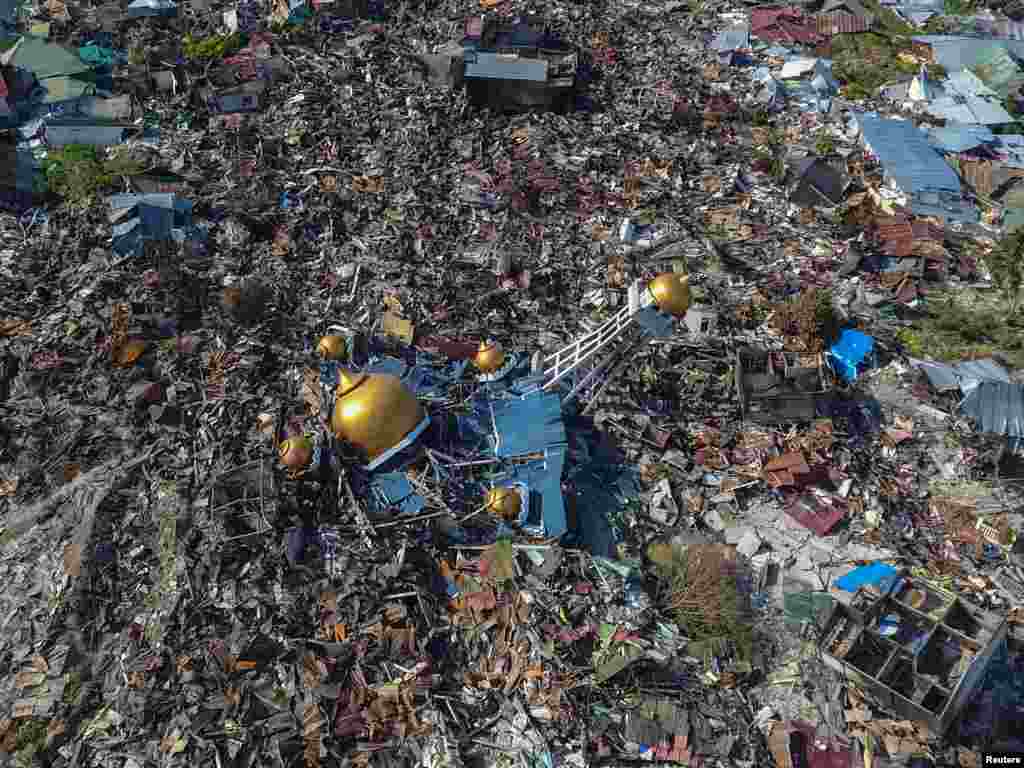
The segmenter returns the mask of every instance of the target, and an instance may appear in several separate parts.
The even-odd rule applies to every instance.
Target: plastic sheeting
[[[855,380],[858,374],[858,367],[872,352],[874,348],[874,339],[866,334],[850,329],[845,329],[836,344],[829,350],[828,355],[832,361],[836,373],[848,382]]]

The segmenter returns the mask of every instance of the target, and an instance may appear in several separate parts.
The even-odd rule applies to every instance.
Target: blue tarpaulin
[[[844,329],[837,343],[829,350],[828,355],[831,359],[836,373],[848,382],[855,380],[858,374],[858,367],[872,352],[874,348],[874,341],[872,337],[852,329]]]
[[[847,592],[855,592],[863,586],[879,584],[885,579],[896,575],[896,569],[889,565],[880,562],[876,562],[855,569],[835,581],[835,586]]]

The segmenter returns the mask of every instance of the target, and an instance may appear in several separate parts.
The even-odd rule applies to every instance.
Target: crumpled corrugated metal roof
[[[933,146],[945,152],[960,153],[997,140],[995,136],[989,128],[979,125],[958,124],[958,125],[931,128],[929,132],[929,138]]]
[[[928,45],[932,48],[934,61],[950,72],[972,68],[982,60],[985,50],[993,46],[1006,49],[1016,56],[1024,56],[1024,41],[1002,39],[938,35],[923,35],[912,38],[914,42]]]
[[[1024,437],[1024,385],[999,382],[982,382],[967,395],[961,404],[961,410],[976,422],[979,431],[989,434],[1004,435],[1019,441]]]
[[[996,152],[1004,166],[1014,168],[1024,168],[1024,136],[1016,135],[1001,135],[997,137],[998,142],[995,147]]]
[[[719,52],[727,52],[750,48],[750,26],[743,25],[724,29],[718,34],[711,44],[711,48]]]
[[[987,86],[976,74],[969,70],[962,70],[950,73],[943,85],[947,91],[965,97],[996,97],[997,93]]]
[[[966,394],[983,382],[1012,383],[1009,373],[993,359],[984,360],[966,361],[954,365],[932,361],[913,360],[913,364],[922,369],[935,389],[939,392],[959,389]]]
[[[495,453],[499,458],[509,458],[534,453],[542,453],[550,447],[565,444],[567,439],[561,412],[562,406],[560,395],[551,393],[539,393],[520,398],[511,398],[495,400],[490,403],[491,418],[497,438]]]
[[[947,96],[930,101],[925,109],[928,113],[952,123],[970,125],[999,125],[1013,122],[1014,118],[997,102],[985,98],[971,97]]]
[[[879,159],[888,175],[908,194],[929,190],[960,191],[960,183],[957,175],[928,142],[925,134],[908,121],[886,119],[867,115],[859,115],[859,120],[864,140]]]
[[[977,62],[971,69],[982,81],[998,94],[1005,97],[1010,93],[1012,85],[1021,81],[1022,73],[1020,66],[1005,48],[997,46],[989,46],[980,53]]]

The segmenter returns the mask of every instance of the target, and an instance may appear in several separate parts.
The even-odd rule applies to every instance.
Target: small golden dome
[[[494,516],[507,520],[517,520],[521,510],[521,497],[514,488],[497,487],[490,490],[487,494],[486,499],[487,511]]]
[[[307,438],[291,438],[282,442],[279,447],[279,457],[282,464],[292,470],[296,470],[301,469],[309,464],[313,456],[313,445]]]
[[[476,354],[473,359],[475,365],[482,373],[487,374],[493,373],[499,370],[505,364],[505,355],[502,347],[500,343],[493,341],[481,341],[480,345]]]
[[[665,273],[653,278],[648,287],[650,292],[653,296],[658,307],[662,311],[677,317],[684,316],[690,304],[689,285],[689,276],[675,273]]]
[[[395,447],[424,420],[425,414],[414,394],[407,389],[397,377],[386,374],[352,374],[343,370],[339,377],[332,420],[332,429],[336,437],[343,440],[364,451],[370,463]]]
[[[345,339],[341,336],[335,335],[328,335],[321,338],[318,344],[317,349],[318,354],[323,358],[327,360],[339,360],[343,358],[345,353],[346,347]]]

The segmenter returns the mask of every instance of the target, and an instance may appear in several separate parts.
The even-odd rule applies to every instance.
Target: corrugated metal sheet
[[[1024,385],[1016,384],[982,382],[966,396],[961,405],[962,411],[976,421],[979,431],[989,434],[1002,435],[1019,440],[1024,438]]]
[[[993,165],[991,161],[986,160],[961,157],[959,162],[961,176],[976,192],[987,197],[994,191],[993,178]]]
[[[750,26],[743,25],[729,28],[722,30],[711,44],[711,48],[719,52],[728,52],[750,48]]]
[[[561,399],[558,394],[532,394],[523,398],[495,400],[490,405],[491,417],[497,440],[495,452],[498,457],[509,458],[534,453],[541,453],[553,446],[564,445],[567,440],[561,412]]]
[[[827,13],[818,13],[816,21],[816,26],[818,34],[825,37],[841,34],[852,34],[865,32],[871,29],[874,20],[869,17],[858,16],[842,11],[835,11]]]
[[[969,70],[962,70],[950,73],[943,85],[948,92],[953,92],[964,97],[994,97],[998,94],[990,88],[975,74]]]
[[[939,362],[914,360],[913,364],[924,371],[934,389],[941,392],[959,389],[966,394],[983,382],[1012,383],[1008,372],[991,358],[986,360],[967,361],[953,365]]]
[[[909,211],[917,216],[938,218],[946,222],[955,222],[975,224],[980,220],[980,214],[977,208],[969,202],[964,200],[960,192],[940,191],[921,191],[913,194],[909,207]]]
[[[981,126],[960,124],[951,126],[931,128],[929,132],[929,137],[933,146],[942,151],[957,154],[973,149],[983,144],[990,143],[996,141],[996,137],[987,127]]]
[[[980,61],[985,49],[995,46],[1008,50],[1014,55],[1019,57],[1024,56],[1024,41],[1017,40],[937,35],[922,35],[913,38],[914,42],[926,45],[930,47],[934,61],[950,72],[973,68]]]
[[[882,164],[887,174],[908,194],[929,190],[944,190],[960,192],[960,184],[956,174],[930,145],[924,133],[908,121],[891,120],[862,114],[859,119],[864,140]]]

